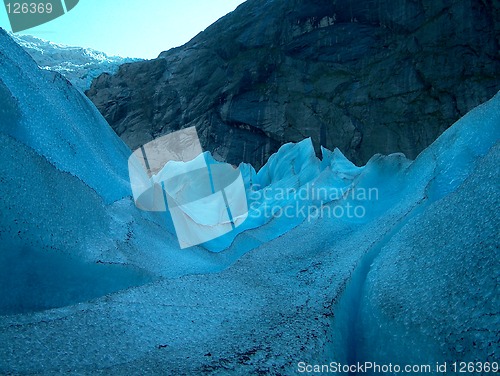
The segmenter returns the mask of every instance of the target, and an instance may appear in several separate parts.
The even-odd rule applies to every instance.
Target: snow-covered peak
[[[47,69],[56,71],[62,74],[75,86],[83,91],[88,89],[93,79],[103,73],[113,73],[117,71],[118,67],[122,64],[140,60],[133,58],[125,58],[118,56],[110,56],[102,52],[89,48],[69,46],[48,41],[29,35],[20,35],[9,33],[16,43],[26,50],[42,69]]]

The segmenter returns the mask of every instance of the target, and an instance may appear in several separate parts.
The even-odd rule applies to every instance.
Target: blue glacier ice
[[[202,270],[206,271],[215,270],[208,251],[199,249],[181,252],[164,216],[145,213],[135,208],[131,195],[127,162],[130,151],[116,135],[88,99],[58,73],[39,69],[35,62],[0,29],[1,54],[0,67],[0,153],[2,162],[0,166],[1,192],[0,211],[0,273],[5,282],[0,285],[9,292],[0,304],[0,312],[15,312],[15,304],[23,311],[38,307],[59,306],[84,300],[165,275],[175,275]],[[32,283],[50,286],[47,293],[32,293],[32,285],[25,286],[25,272],[34,266],[38,269],[32,271]],[[47,302],[47,295],[59,287],[67,287],[67,293],[60,293],[60,301],[52,298]],[[83,280],[76,277],[70,287],[65,281],[69,279],[67,269],[88,277]],[[100,278],[99,274],[107,270],[123,280],[114,282]],[[101,286],[85,286],[93,281]],[[54,280],[43,281],[48,275]],[[31,257],[40,261],[27,260]],[[12,286],[19,286],[17,292]]]
[[[364,362],[409,364],[462,361],[498,362],[499,295],[499,187],[500,93],[459,120],[412,162],[402,154],[374,155],[364,167],[355,166],[337,150],[322,149],[322,157],[317,159],[311,140],[284,145],[259,172],[244,163],[239,166],[245,187],[249,210],[247,219],[236,230],[202,245],[180,250],[168,212],[144,212],[135,207],[128,179],[127,162],[130,152],[86,98],[59,75],[42,70],[0,29],[0,195],[0,275],[2,299],[0,317],[0,374],[97,374],[298,374],[297,362],[317,364]],[[204,160],[218,163],[205,153]]]

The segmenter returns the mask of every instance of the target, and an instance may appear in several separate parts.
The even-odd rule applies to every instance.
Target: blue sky
[[[74,46],[89,47],[109,54],[127,57],[154,58],[162,51],[184,44],[219,18],[232,11],[245,0],[80,0],[77,6],[65,15],[47,23],[20,33],[31,35],[58,43]],[[0,27],[11,31],[5,8],[1,6],[0,11]]]

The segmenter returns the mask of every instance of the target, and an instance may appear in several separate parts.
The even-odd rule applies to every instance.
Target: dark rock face
[[[185,45],[162,53],[158,59],[123,65],[115,75],[104,74],[95,80],[87,94],[118,134],[133,149],[163,134],[188,126],[196,126],[204,148],[213,152],[215,156],[233,163],[250,162],[259,168],[282,143],[312,137],[315,147],[338,148],[355,163],[363,164],[375,153],[403,152],[412,159],[457,119],[473,107],[493,96],[500,88],[500,10],[496,0],[319,0],[248,0],[235,11],[220,20]]]

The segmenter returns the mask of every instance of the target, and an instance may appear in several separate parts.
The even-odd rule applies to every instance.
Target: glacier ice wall
[[[494,98],[470,112],[450,128],[406,168],[407,182],[418,200],[399,222],[397,226],[372,247],[360,261],[336,309],[336,320],[332,332],[337,332],[332,351],[346,363],[370,361],[380,364],[431,364],[447,362],[498,362],[498,317],[499,237],[500,219],[498,215],[499,191],[500,92]]]
[[[493,362],[499,360],[498,329],[500,325],[498,279],[500,275],[500,260],[498,232],[500,222],[497,211],[499,206],[499,167],[500,150],[497,144],[478,162],[474,170],[456,190],[417,214],[389,240],[375,260],[368,274],[360,299],[360,308],[358,312],[358,338],[356,359],[360,361],[369,359],[381,363],[393,362],[398,364],[449,362]]]
[[[128,148],[117,138],[112,130],[88,99],[75,90],[67,80],[57,73],[39,69],[34,61],[2,30],[0,34],[2,41],[2,58],[0,62],[0,71],[2,99],[2,112],[6,116],[0,125],[3,134],[8,135],[42,155],[58,169],[79,177],[86,184],[93,189],[108,203],[129,195],[129,189],[126,159],[129,153]]]
[[[432,178],[426,188],[426,209],[417,213],[384,246],[368,274],[362,297],[359,315],[362,337],[358,350],[361,359],[367,357],[382,362],[390,360],[402,363],[455,361],[478,362],[491,362],[499,360],[498,334],[497,329],[500,325],[498,279],[500,275],[499,237],[500,219],[498,214],[500,186],[498,162],[500,158],[500,92],[493,99],[470,112],[448,130],[414,162],[416,175],[421,165],[434,165]]]
[[[127,159],[131,152],[115,134],[89,100],[58,73],[39,69],[36,63],[0,28],[0,182],[0,271],[6,283],[0,284],[4,298],[0,308],[14,313],[16,304],[21,312],[30,308],[64,305],[84,300],[162,275],[178,275],[190,271],[211,270],[213,262],[205,250],[179,252],[176,241],[164,217],[141,212],[133,205],[128,174]],[[122,280],[103,279],[98,276],[105,270]],[[60,299],[44,299],[59,289]],[[32,281],[26,285],[26,271],[35,268],[31,273]],[[66,283],[68,271],[72,269],[73,284]],[[30,290],[37,285],[41,288],[39,294],[32,294]],[[79,275],[87,276],[83,283]],[[102,288],[91,286],[98,283]]]

